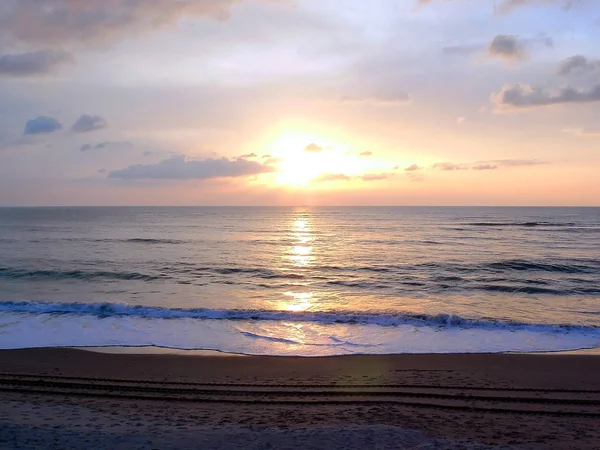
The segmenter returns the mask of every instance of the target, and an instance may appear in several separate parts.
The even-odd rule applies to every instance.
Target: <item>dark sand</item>
[[[600,449],[600,357],[585,355],[410,355],[313,358],[241,357],[98,353],[71,349],[0,350],[0,448],[36,449],[97,448],[245,448],[256,449],[281,448],[406,448],[423,449],[484,448],[537,449],[541,448]]]

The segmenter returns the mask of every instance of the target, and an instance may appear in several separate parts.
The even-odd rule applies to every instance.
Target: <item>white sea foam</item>
[[[433,353],[506,352],[554,351],[596,347],[600,346],[600,330],[593,327],[565,328],[557,326],[514,324],[494,324],[490,322],[485,326],[456,325],[424,320],[420,323],[407,321],[385,326],[371,321],[351,322],[304,320],[291,320],[297,313],[271,312],[272,316],[266,320],[249,317],[255,313],[246,312],[246,317],[227,318],[224,310],[210,310],[203,313],[204,317],[188,317],[182,309],[167,319],[172,310],[149,308],[154,314],[127,314],[127,306],[121,305],[117,314],[104,314],[77,313],[69,312],[49,312],[49,305],[36,304],[39,311],[26,312],[7,309],[5,301],[0,313],[0,348],[19,348],[65,346],[155,346],[182,349],[203,349],[255,355],[285,355],[316,356],[354,354]],[[138,312],[144,308],[131,307]],[[95,305],[81,305],[90,309]],[[269,316],[264,310],[261,314]]]

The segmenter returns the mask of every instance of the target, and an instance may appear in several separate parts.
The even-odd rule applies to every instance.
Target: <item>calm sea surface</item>
[[[190,349],[214,349],[237,353],[317,355],[363,353],[533,351],[600,347],[600,208],[414,208],[410,207],[310,208],[8,208],[0,209],[0,348],[51,346],[151,345]]]

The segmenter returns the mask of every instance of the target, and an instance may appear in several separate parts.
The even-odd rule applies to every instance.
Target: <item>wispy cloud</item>
[[[220,20],[227,19],[231,7],[240,0],[188,0],[184,1],[164,0],[101,0],[3,0],[0,10],[0,24],[5,40],[35,45],[40,44],[59,44],[83,42],[96,42],[119,38],[126,34],[134,34],[176,24],[184,16],[199,16],[212,17]]]
[[[63,51],[47,50],[39,50],[41,51],[8,54],[0,55],[0,76],[22,77],[27,76],[46,74],[54,72],[60,67],[74,62],[73,56],[69,53]]]
[[[332,181],[348,181],[352,178],[342,173],[325,173],[316,177],[311,180],[312,182],[317,183]]]
[[[126,141],[105,141],[95,144],[84,144],[80,147],[80,151],[84,152],[94,150],[101,150],[109,148],[116,148],[131,147],[134,145],[130,142]],[[153,152],[143,152],[145,157]]]
[[[367,182],[372,181],[377,181],[387,179],[393,176],[395,174],[387,173],[380,173],[378,174],[366,174],[361,177],[362,180]]]
[[[74,133],[85,133],[106,128],[108,127],[107,121],[102,117],[97,115],[93,115],[83,114],[79,118],[74,124],[71,129]]]
[[[584,128],[578,127],[580,128],[566,128],[561,131],[564,133],[569,134],[577,137],[584,138],[595,138],[600,137],[600,128]]]
[[[231,160],[227,158],[195,160],[188,159],[182,155],[178,155],[154,164],[140,164],[132,165],[124,169],[113,171],[108,174],[108,178],[133,179],[144,179],[199,180],[229,177],[242,177],[277,171],[274,167],[243,159]]]
[[[323,149],[324,148],[314,143],[308,144],[310,145],[305,146],[304,151],[310,153],[318,153],[322,151]]]

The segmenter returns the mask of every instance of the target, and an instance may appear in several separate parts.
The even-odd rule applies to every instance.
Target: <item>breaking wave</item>
[[[511,330],[524,330],[542,332],[560,332],[579,331],[600,332],[600,327],[566,324],[541,324],[478,318],[469,318],[451,314],[428,314],[408,312],[371,312],[349,311],[303,311],[295,312],[275,310],[186,308],[169,308],[109,303],[63,303],[12,301],[0,302],[0,313],[9,313],[63,315],[86,315],[100,318],[119,317],[131,317],[147,319],[187,319],[210,320],[253,321],[303,322],[327,324],[352,324],[375,325],[385,327],[392,327],[404,325],[438,327],[457,327],[466,329],[475,328]]]

